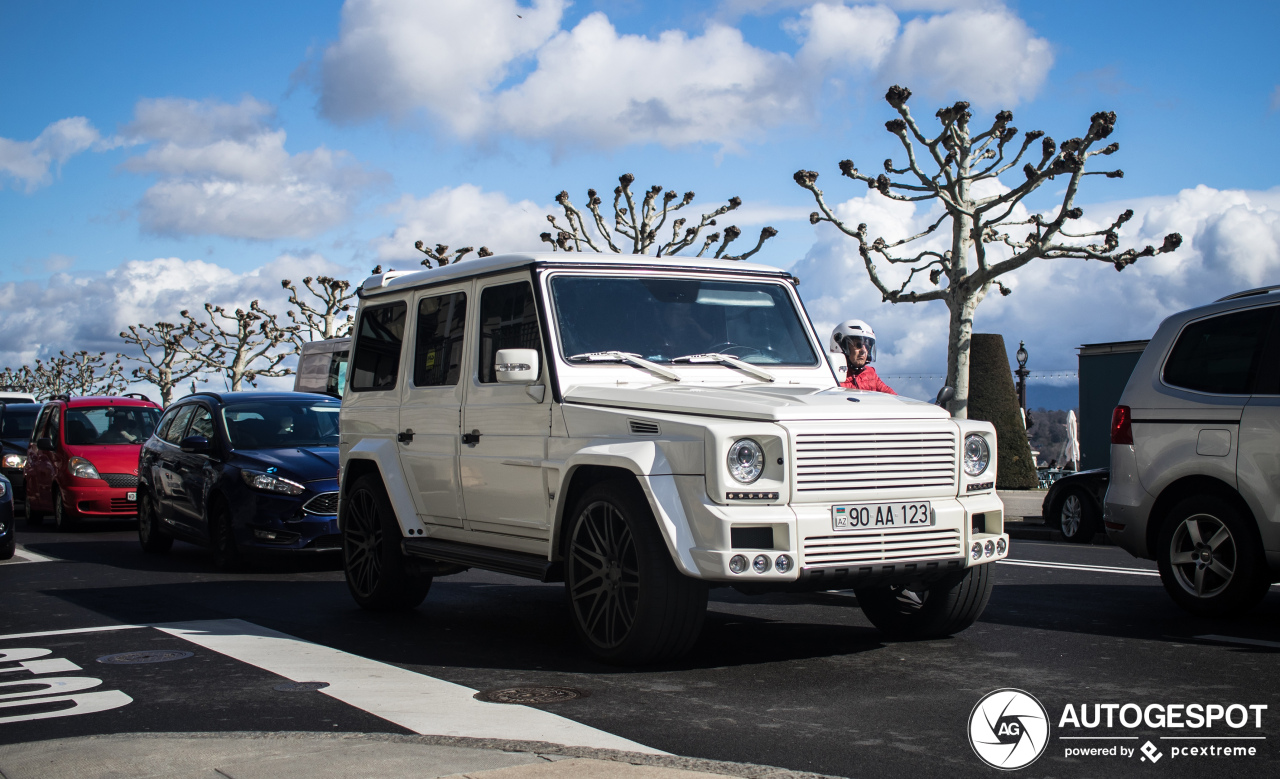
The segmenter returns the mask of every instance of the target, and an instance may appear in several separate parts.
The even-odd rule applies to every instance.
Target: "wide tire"
[[[1264,557],[1254,527],[1228,502],[1211,494],[1187,498],[1175,506],[1161,527],[1156,549],[1158,566],[1164,588],[1178,605],[1196,615],[1210,617],[1235,616],[1256,606],[1266,594],[1270,585]]]
[[[1090,543],[1099,529],[1097,512],[1091,498],[1080,489],[1068,488],[1055,502],[1054,512],[1060,530],[1065,540],[1074,543]]]
[[[174,539],[163,531],[154,498],[146,492],[138,495],[138,534],[141,547],[144,552],[150,554],[164,554],[169,552],[172,547]]]
[[[16,536],[11,527],[8,540],[0,544],[0,560],[5,560],[10,559],[16,554]]]
[[[380,612],[411,611],[423,602],[432,584],[432,577],[411,573],[401,549],[402,534],[396,521],[394,511],[381,480],[373,474],[368,474],[356,480],[349,494],[345,495],[342,504],[343,549],[345,578],[352,596],[362,609]]]
[[[963,631],[973,624],[983,612],[990,598],[994,583],[993,564],[972,566],[961,573],[950,574],[919,592],[898,584],[854,589],[857,600],[867,618],[888,637],[900,640],[923,640],[941,638]]]
[[[73,531],[78,523],[78,517],[73,509],[66,506],[61,495],[60,489],[55,486],[53,492],[53,509],[52,513],[55,528],[60,532],[68,532]]]
[[[605,662],[630,665],[655,662],[678,657],[691,649],[701,631],[707,607],[708,587],[705,582],[685,576],[676,567],[645,498],[635,483],[619,479],[594,485],[581,497],[568,525],[565,541],[565,568],[566,590],[576,631],[591,653]]]
[[[27,527],[33,527],[42,525],[45,517],[45,513],[36,509],[32,506],[30,494],[28,494],[27,500],[24,509]]]
[[[241,569],[244,564],[244,559],[235,537],[231,514],[226,506],[215,504],[208,512],[210,546],[215,567],[224,572],[233,572]]]

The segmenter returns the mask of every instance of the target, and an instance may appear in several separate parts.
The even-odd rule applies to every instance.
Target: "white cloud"
[[[538,205],[526,199],[512,204],[502,192],[486,192],[474,185],[466,184],[457,187],[441,189],[421,199],[406,195],[388,209],[399,216],[398,225],[392,234],[376,241],[376,247],[380,261],[417,264],[425,257],[413,247],[420,239],[430,246],[445,244],[455,249],[486,246],[496,253],[545,250],[551,248],[539,241],[539,233],[549,230],[546,215],[554,212],[550,207]]]
[[[88,149],[101,140],[100,134],[85,117],[70,117],[50,124],[33,141],[18,141],[0,138],[0,172],[12,178],[29,193],[52,182],[54,176],[69,158]]]
[[[271,106],[246,96],[239,104],[171,99],[142,100],[136,107],[134,121],[123,130],[124,137],[134,143],[149,144],[146,151],[125,161],[124,167],[132,172],[157,175],[161,179],[145,192],[139,206],[139,216],[143,229],[157,234],[182,235],[210,234],[258,240],[314,236],[343,222],[378,175],[362,166],[347,153],[322,147],[291,155],[285,148],[286,132],[269,126],[275,112]]]
[[[339,39],[322,56],[319,84],[321,112],[335,121],[354,121],[383,116],[402,120],[424,110],[460,137],[480,137],[504,133],[568,146],[579,142],[601,147],[654,143],[670,146],[708,143],[731,149],[781,123],[811,121],[826,81],[863,81],[879,91],[895,79],[932,98],[956,94],[982,105],[1012,105],[1035,94],[1053,62],[1048,42],[1035,36],[1023,21],[999,3],[907,2],[894,4],[909,11],[935,11],[902,23],[891,6],[829,2],[810,5],[782,23],[800,42],[796,53],[766,50],[746,42],[741,31],[723,21],[710,20],[700,34],[670,29],[655,36],[620,34],[603,12],[590,13],[571,29],[561,29],[563,2],[546,0],[525,8],[510,0],[478,0],[461,11],[452,4],[348,0]]]

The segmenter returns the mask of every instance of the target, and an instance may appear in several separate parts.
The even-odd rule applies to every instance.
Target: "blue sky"
[[[743,197],[739,222],[748,236],[768,222],[781,231],[757,259],[800,272],[807,305],[821,327],[852,315],[871,319],[882,332],[881,373],[940,373],[945,355],[937,308],[882,305],[849,257],[849,243],[807,224],[812,202],[790,179],[796,168],[818,169],[830,200],[861,209],[866,190],[840,184],[835,164],[848,156],[869,170],[896,150],[882,123],[892,115],[880,96],[895,80],[913,88],[916,116],[966,96],[980,118],[1010,107],[1020,129],[1041,128],[1060,139],[1083,133],[1092,111],[1116,110],[1124,180],[1096,179],[1081,197],[1099,220],[1129,204],[1138,211],[1129,239],[1143,242],[1170,225],[1192,238],[1177,259],[1117,274],[1108,267],[1023,269],[1022,289],[978,309],[978,329],[1026,340],[1043,370],[1073,369],[1078,343],[1145,337],[1166,314],[1239,288],[1278,280],[1277,158],[1267,150],[1280,125],[1280,63],[1271,41],[1280,25],[1280,5],[1272,3],[1078,2],[1070,5],[949,0],[895,0],[884,5],[792,2],[788,0],[727,0],[721,3],[588,2],[350,3],[149,2],[4,4],[0,14],[0,229],[5,237],[0,274],[1,363],[11,365],[64,348],[118,349],[113,333],[128,322],[170,317],[169,307],[269,296],[282,272],[330,271],[356,278],[375,264],[412,265],[412,239],[513,250],[537,248],[542,216],[560,188],[582,203],[587,187],[610,190],[620,173],[698,195],[695,207]],[[734,100],[697,97],[727,81],[746,86]],[[1028,206],[1052,208],[1048,190]]]

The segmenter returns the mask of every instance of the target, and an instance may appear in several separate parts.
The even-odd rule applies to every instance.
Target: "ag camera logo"
[[[968,737],[975,754],[985,763],[997,769],[1016,770],[1034,763],[1047,749],[1050,728],[1047,710],[1035,697],[1020,689],[1006,688],[987,693],[973,708],[968,722]]]

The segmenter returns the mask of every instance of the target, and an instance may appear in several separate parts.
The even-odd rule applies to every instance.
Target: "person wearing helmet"
[[[840,382],[843,388],[898,394],[879,378],[874,368],[869,365],[875,358],[875,335],[870,325],[861,320],[846,320],[837,326],[832,333],[829,351],[843,353],[846,360],[846,378]]]

